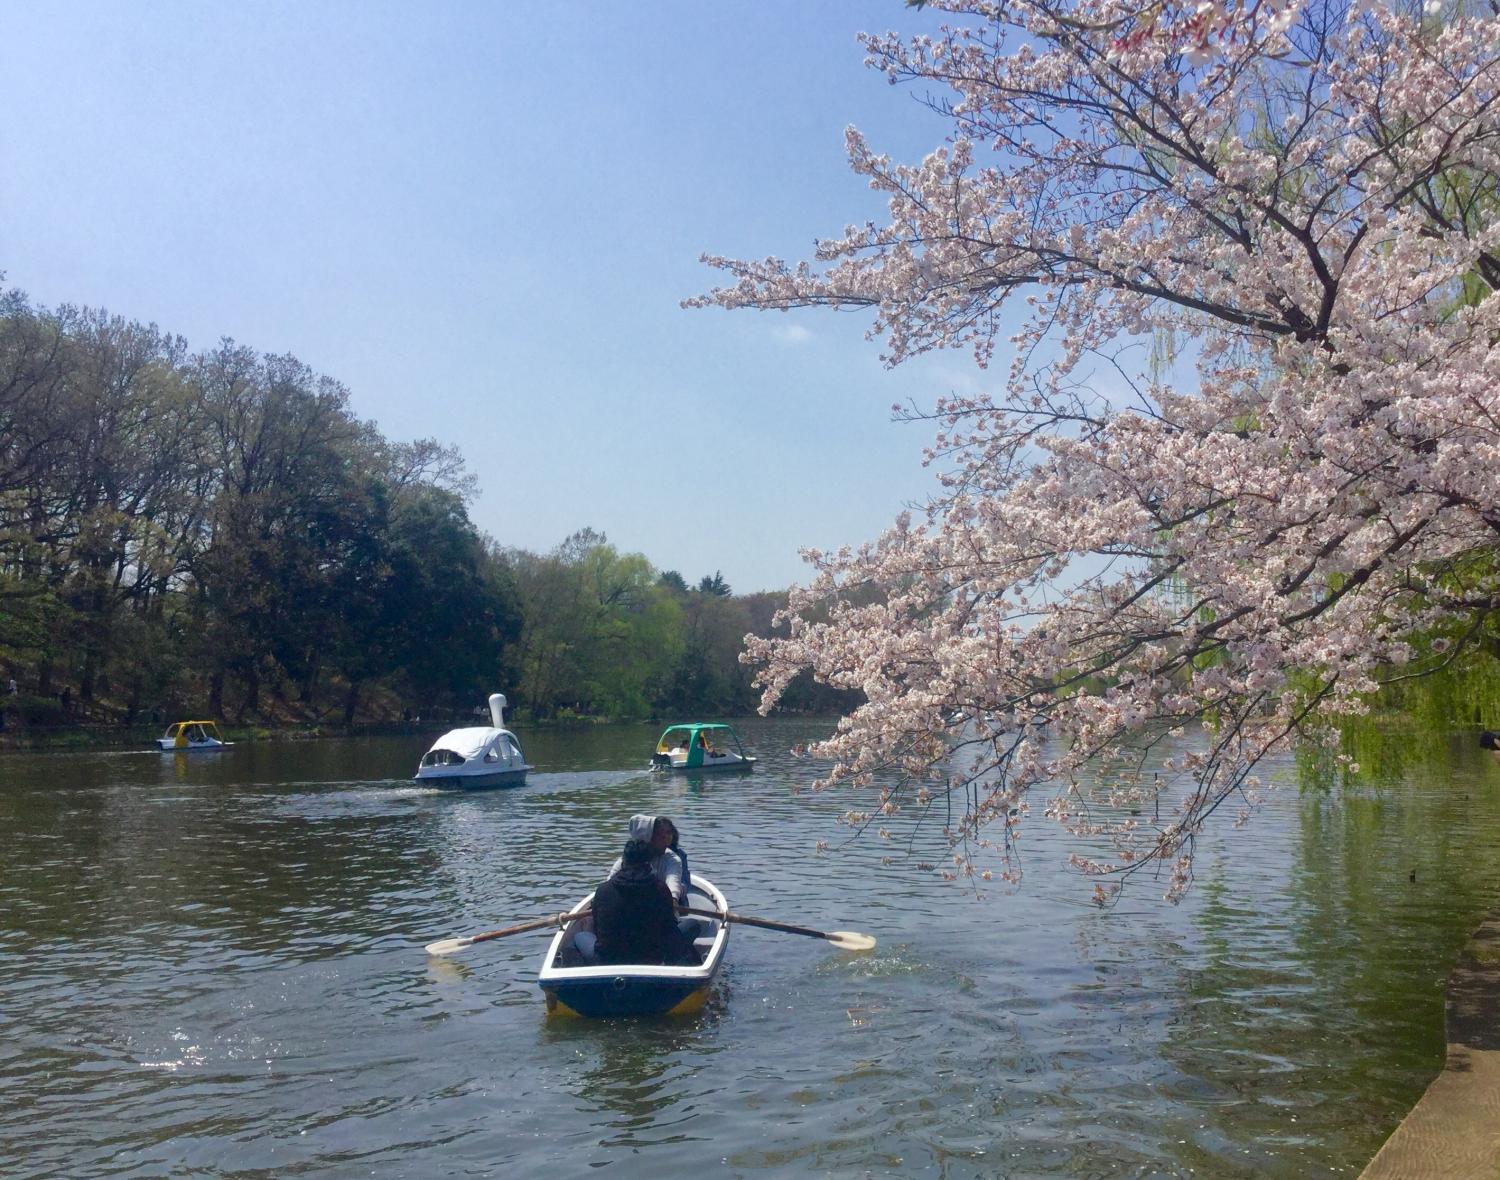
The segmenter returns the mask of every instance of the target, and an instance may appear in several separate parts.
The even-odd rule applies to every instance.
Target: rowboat
[[[440,737],[421,759],[414,780],[428,786],[453,789],[473,789],[522,786],[531,767],[526,763],[517,737],[503,726],[503,713],[507,702],[503,694],[495,693],[487,699],[493,725],[451,730]]]
[[[168,727],[163,737],[156,739],[157,746],[162,752],[209,751],[225,749],[233,744],[223,740],[213,720],[188,720],[174,723]]]
[[[692,1014],[702,1010],[724,959],[730,924],[715,918],[701,918],[704,930],[696,942],[704,961],[695,966],[597,964],[581,949],[592,942],[591,892],[568,912],[576,915],[551,939],[538,979],[549,1014],[589,1017]],[[723,894],[711,881],[693,873],[687,902],[694,909],[728,913],[728,906]]]
[[[653,769],[682,770],[749,769],[757,759],[747,754],[732,726],[724,723],[708,723],[696,722],[670,726],[661,734],[652,757]]]

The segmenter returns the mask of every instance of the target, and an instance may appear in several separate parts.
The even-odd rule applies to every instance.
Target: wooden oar
[[[474,935],[440,940],[426,945],[425,950],[427,954],[435,956],[451,955],[474,944],[555,925],[561,928],[571,921],[588,915],[592,911],[585,909],[574,912],[563,912],[544,918],[505,928]]]
[[[841,949],[853,951],[872,950],[876,945],[876,939],[868,934],[849,931],[825,931],[728,912],[694,908],[689,908],[686,912],[695,915],[718,918],[730,922],[822,939]]]

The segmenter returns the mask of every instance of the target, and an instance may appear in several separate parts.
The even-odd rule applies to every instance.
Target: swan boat
[[[717,918],[702,918],[704,931],[695,942],[704,960],[697,966],[597,964],[581,949],[592,942],[591,892],[568,912],[573,916],[551,940],[537,980],[545,999],[548,1014],[590,1017],[645,1015],[684,1015],[699,1012],[706,1002],[726,953],[730,924]],[[696,909],[711,909],[721,914],[729,912],[723,893],[710,881],[693,873],[688,892],[688,904]]]
[[[661,734],[652,757],[653,768],[676,770],[751,769],[756,759],[746,753],[734,729],[729,724],[697,722],[670,726]]]
[[[486,727],[470,727],[451,730],[440,737],[421,759],[413,780],[430,786],[449,789],[478,789],[496,787],[516,787],[524,784],[526,774],[532,767],[526,764],[519,741],[513,733],[503,727],[503,713],[507,702],[504,695],[496,693],[487,698],[493,725]]]
[[[187,720],[171,724],[161,738],[156,739],[157,746],[162,752],[199,751],[209,751],[225,749],[234,744],[223,740],[213,720]]]

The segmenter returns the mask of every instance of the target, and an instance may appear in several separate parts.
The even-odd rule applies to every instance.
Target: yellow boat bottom
[[[701,1011],[706,1004],[710,987],[708,984],[696,989],[662,1014],[668,1016],[678,1016],[695,1014]],[[544,993],[547,1015],[582,1019],[584,1016],[559,999],[554,990],[544,989]]]

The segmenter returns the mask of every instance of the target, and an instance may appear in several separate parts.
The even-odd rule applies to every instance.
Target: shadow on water
[[[707,793],[719,789],[731,792],[742,786],[745,781],[754,777],[756,768],[751,766],[743,768],[723,768],[710,771],[695,770],[673,771],[655,771],[656,775],[671,780],[678,780],[692,792]]]

